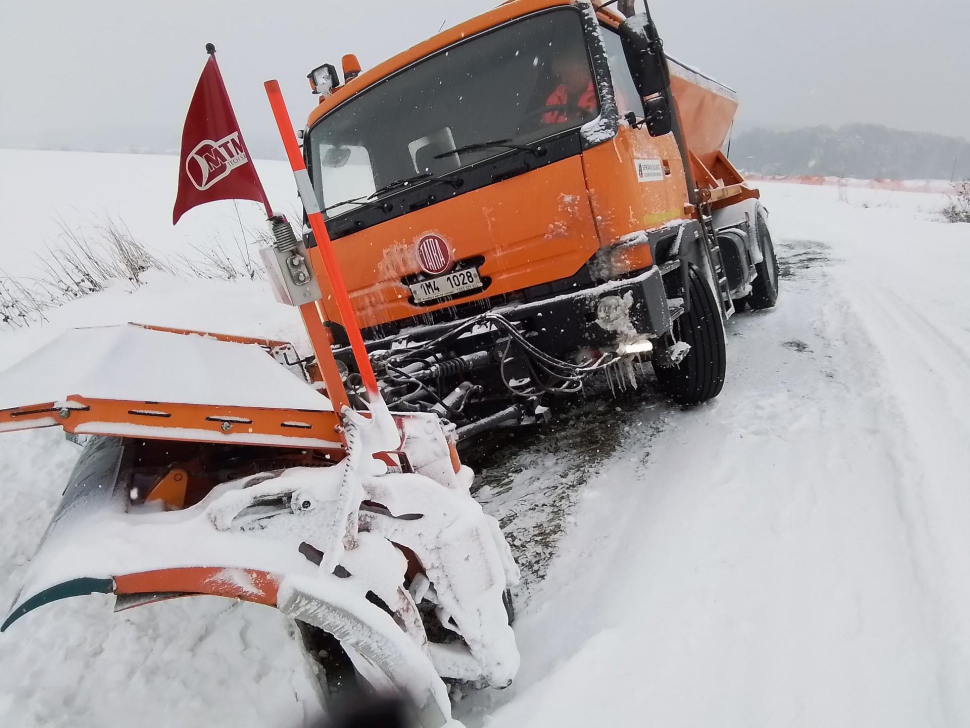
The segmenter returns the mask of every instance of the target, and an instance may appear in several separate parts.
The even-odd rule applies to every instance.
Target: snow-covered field
[[[763,183],[784,277],[782,297],[776,310],[736,316],[729,328],[729,380],[716,402],[683,411],[651,394],[641,403],[595,400],[596,416],[576,419],[582,438],[562,426],[489,457],[480,497],[512,536],[529,580],[516,596],[522,669],[511,689],[465,694],[455,712],[466,724],[524,728],[611,725],[704,726],[957,726],[970,724],[970,300],[970,226],[941,223],[942,196],[854,189],[818,187]],[[136,714],[140,726],[301,726],[319,713],[312,680],[286,620],[273,609],[206,598],[168,602],[113,616],[108,597],[86,597],[43,608],[0,635],[0,726],[126,726]],[[72,174],[56,178],[60,207],[45,197],[50,176],[20,177],[25,169],[60,166],[54,153],[0,152],[0,268],[28,266],[52,214],[98,215],[108,200],[134,233],[157,252],[232,232],[236,212],[196,212],[172,232],[168,224],[175,166],[167,158],[63,154]],[[49,312],[44,325],[0,333],[1,369],[68,327],[134,321],[290,338],[303,345],[299,321],[290,309],[275,304],[263,283],[184,280],[153,273],[135,292],[126,283]],[[10,603],[78,452],[57,431],[0,436],[0,606]],[[261,164],[272,197],[284,208],[293,197],[283,164]],[[259,210],[242,202],[243,215],[256,224]]]
[[[186,256],[198,259],[197,249],[218,244],[229,253],[235,253],[237,241],[245,237],[239,223],[247,232],[260,226],[266,218],[256,203],[222,201],[191,210],[177,228],[171,225],[178,172],[178,157],[171,156],[0,149],[0,276],[34,276],[41,270],[38,258],[65,241],[63,227],[96,240],[98,227],[109,221],[128,227],[134,238],[160,257]],[[274,161],[255,161],[256,166],[274,205],[288,215],[298,208],[288,164]]]

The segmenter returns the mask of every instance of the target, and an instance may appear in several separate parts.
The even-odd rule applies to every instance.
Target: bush
[[[42,275],[37,281],[50,296],[66,299],[74,299],[103,290],[111,280],[127,280],[136,286],[142,285],[141,277],[149,268],[171,273],[177,273],[172,266],[151,253],[139,242],[135,240],[125,224],[107,217],[93,226],[93,238],[59,220],[61,238],[55,246],[48,246],[47,255],[38,255]]]
[[[82,229],[58,220],[61,233],[57,241],[49,245],[46,254],[37,256],[41,273],[35,278],[12,278],[0,270],[0,328],[20,328],[45,320],[43,312],[64,302],[102,291],[113,281],[125,280],[135,287],[142,285],[144,273],[152,269],[179,277],[224,280],[252,280],[265,278],[265,272],[258,258],[251,255],[252,246],[262,247],[272,242],[268,232],[247,229],[236,211],[240,230],[232,235],[232,245],[226,247],[218,237],[204,247],[194,246],[195,256],[178,255],[174,260],[156,256],[134,237],[124,222],[107,217]]]
[[[19,280],[8,277],[0,270],[0,327],[23,328],[46,320],[43,311],[55,303],[54,299],[42,290],[36,290],[26,286]]]
[[[941,211],[945,219],[952,223],[970,223],[970,180],[965,180],[962,182],[954,185],[954,193],[948,196],[948,202]]]

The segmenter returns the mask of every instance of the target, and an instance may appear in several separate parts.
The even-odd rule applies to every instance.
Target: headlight
[[[332,64],[324,64],[311,71],[308,77],[311,87],[313,93],[321,95],[325,97],[330,95],[334,89],[340,85],[339,77],[335,68]]]

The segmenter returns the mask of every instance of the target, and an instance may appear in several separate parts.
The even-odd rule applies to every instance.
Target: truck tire
[[[659,386],[662,391],[680,404],[696,404],[717,397],[723,386],[726,368],[726,350],[723,320],[717,301],[706,280],[694,266],[689,265],[688,284],[690,300],[689,310],[680,316],[673,324],[673,332],[675,339],[689,344],[691,348],[678,366],[654,366]]]
[[[756,226],[759,245],[763,256],[763,261],[756,265],[757,276],[753,282],[751,294],[746,299],[753,310],[758,310],[774,307],[778,298],[779,288],[779,269],[766,219],[763,210],[758,208]]]

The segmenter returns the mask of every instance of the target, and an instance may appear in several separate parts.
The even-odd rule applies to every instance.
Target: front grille
[[[506,294],[501,294],[480,300],[456,304],[442,309],[375,326],[362,330],[364,339],[370,341],[396,336],[401,330],[415,326],[424,326],[459,321],[479,315],[495,308],[517,302],[527,303],[544,299],[567,292],[591,287],[595,285],[588,265],[584,265],[577,273],[570,277],[542,284]],[[343,340],[345,336],[341,330],[342,339],[335,331],[335,338],[338,344],[346,345]]]

